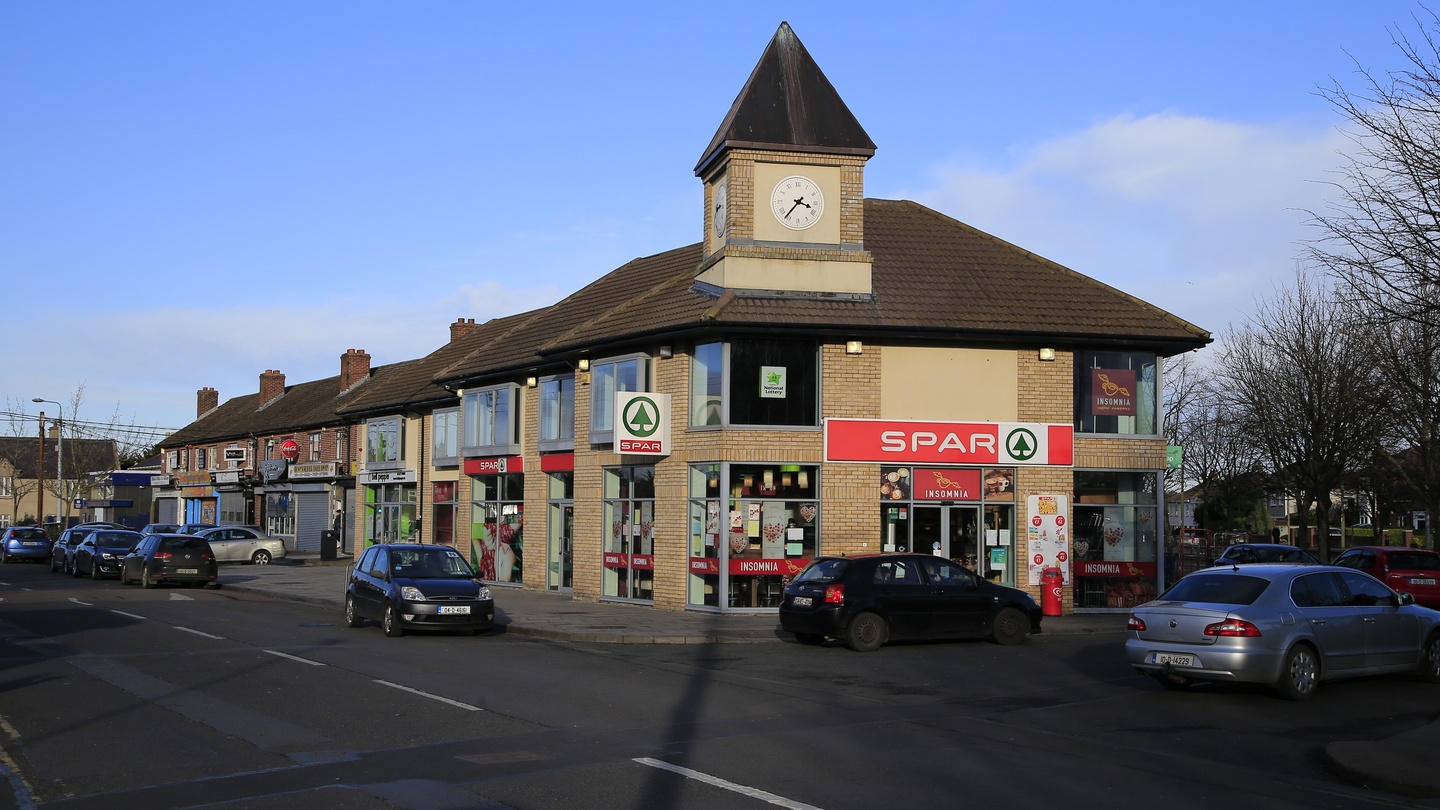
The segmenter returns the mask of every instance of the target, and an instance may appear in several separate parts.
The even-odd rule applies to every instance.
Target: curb
[[[1416,798],[1440,798],[1440,777],[1435,770],[1433,753],[1397,743],[1391,741],[1368,742],[1346,741],[1329,743],[1323,750],[1324,756],[1332,770],[1344,780],[1358,786]]]

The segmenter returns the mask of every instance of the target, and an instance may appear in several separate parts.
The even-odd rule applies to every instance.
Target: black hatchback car
[[[163,582],[187,584],[200,583],[211,589],[219,589],[218,568],[213,551],[203,538],[190,535],[170,534],[143,535],[137,546],[122,558],[119,576],[122,585],[137,581],[145,588],[153,588]]]
[[[139,532],[111,529],[100,529],[88,533],[74,550],[71,571],[75,577],[88,576],[94,579],[110,576],[119,576],[122,559],[144,538]]]
[[[821,644],[827,637],[842,639],[854,651],[872,651],[891,640],[987,637],[1000,644],[1016,644],[1041,629],[1042,610],[1028,593],[983,580],[957,563],[933,555],[906,553],[817,558],[785,588],[785,595],[779,610],[780,626],[803,644]]]
[[[397,637],[409,630],[469,630],[479,634],[493,627],[494,607],[492,594],[461,555],[451,547],[442,545],[382,544],[368,547],[351,571],[345,597],[345,615],[349,627],[361,627],[366,619],[379,619],[386,636]]]

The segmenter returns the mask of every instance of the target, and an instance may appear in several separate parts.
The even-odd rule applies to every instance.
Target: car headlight
[[[492,595],[490,589],[485,586],[481,586],[478,590],[476,598],[478,600],[492,600]]]
[[[106,552],[101,555],[102,559],[107,560],[113,560],[117,558],[117,554]]]
[[[403,586],[400,591],[402,598],[411,601],[425,601],[426,597],[417,587],[411,586]]]

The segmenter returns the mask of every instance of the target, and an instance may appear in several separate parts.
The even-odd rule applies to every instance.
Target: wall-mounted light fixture
[[[538,386],[538,378],[535,376],[527,376],[525,383],[528,388],[534,388]]]
[[[1053,361],[1055,358],[1055,349],[1048,347],[1039,348],[1039,359],[1042,361]]]
[[[858,340],[846,341],[845,349],[847,355],[861,355],[863,352],[863,343]]]
[[[590,362],[588,358],[580,358],[577,363],[577,369],[582,372],[588,372],[590,369]]]
[[[659,347],[658,352],[659,357],[663,359],[668,359],[673,357],[673,349],[671,345],[666,344]]]

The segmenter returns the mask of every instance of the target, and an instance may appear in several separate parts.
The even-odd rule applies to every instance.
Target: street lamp
[[[33,398],[31,402],[55,404],[59,413],[56,423],[57,427],[57,462],[56,515],[56,521],[64,528],[61,516],[63,501],[63,407],[60,402],[39,398]]]

